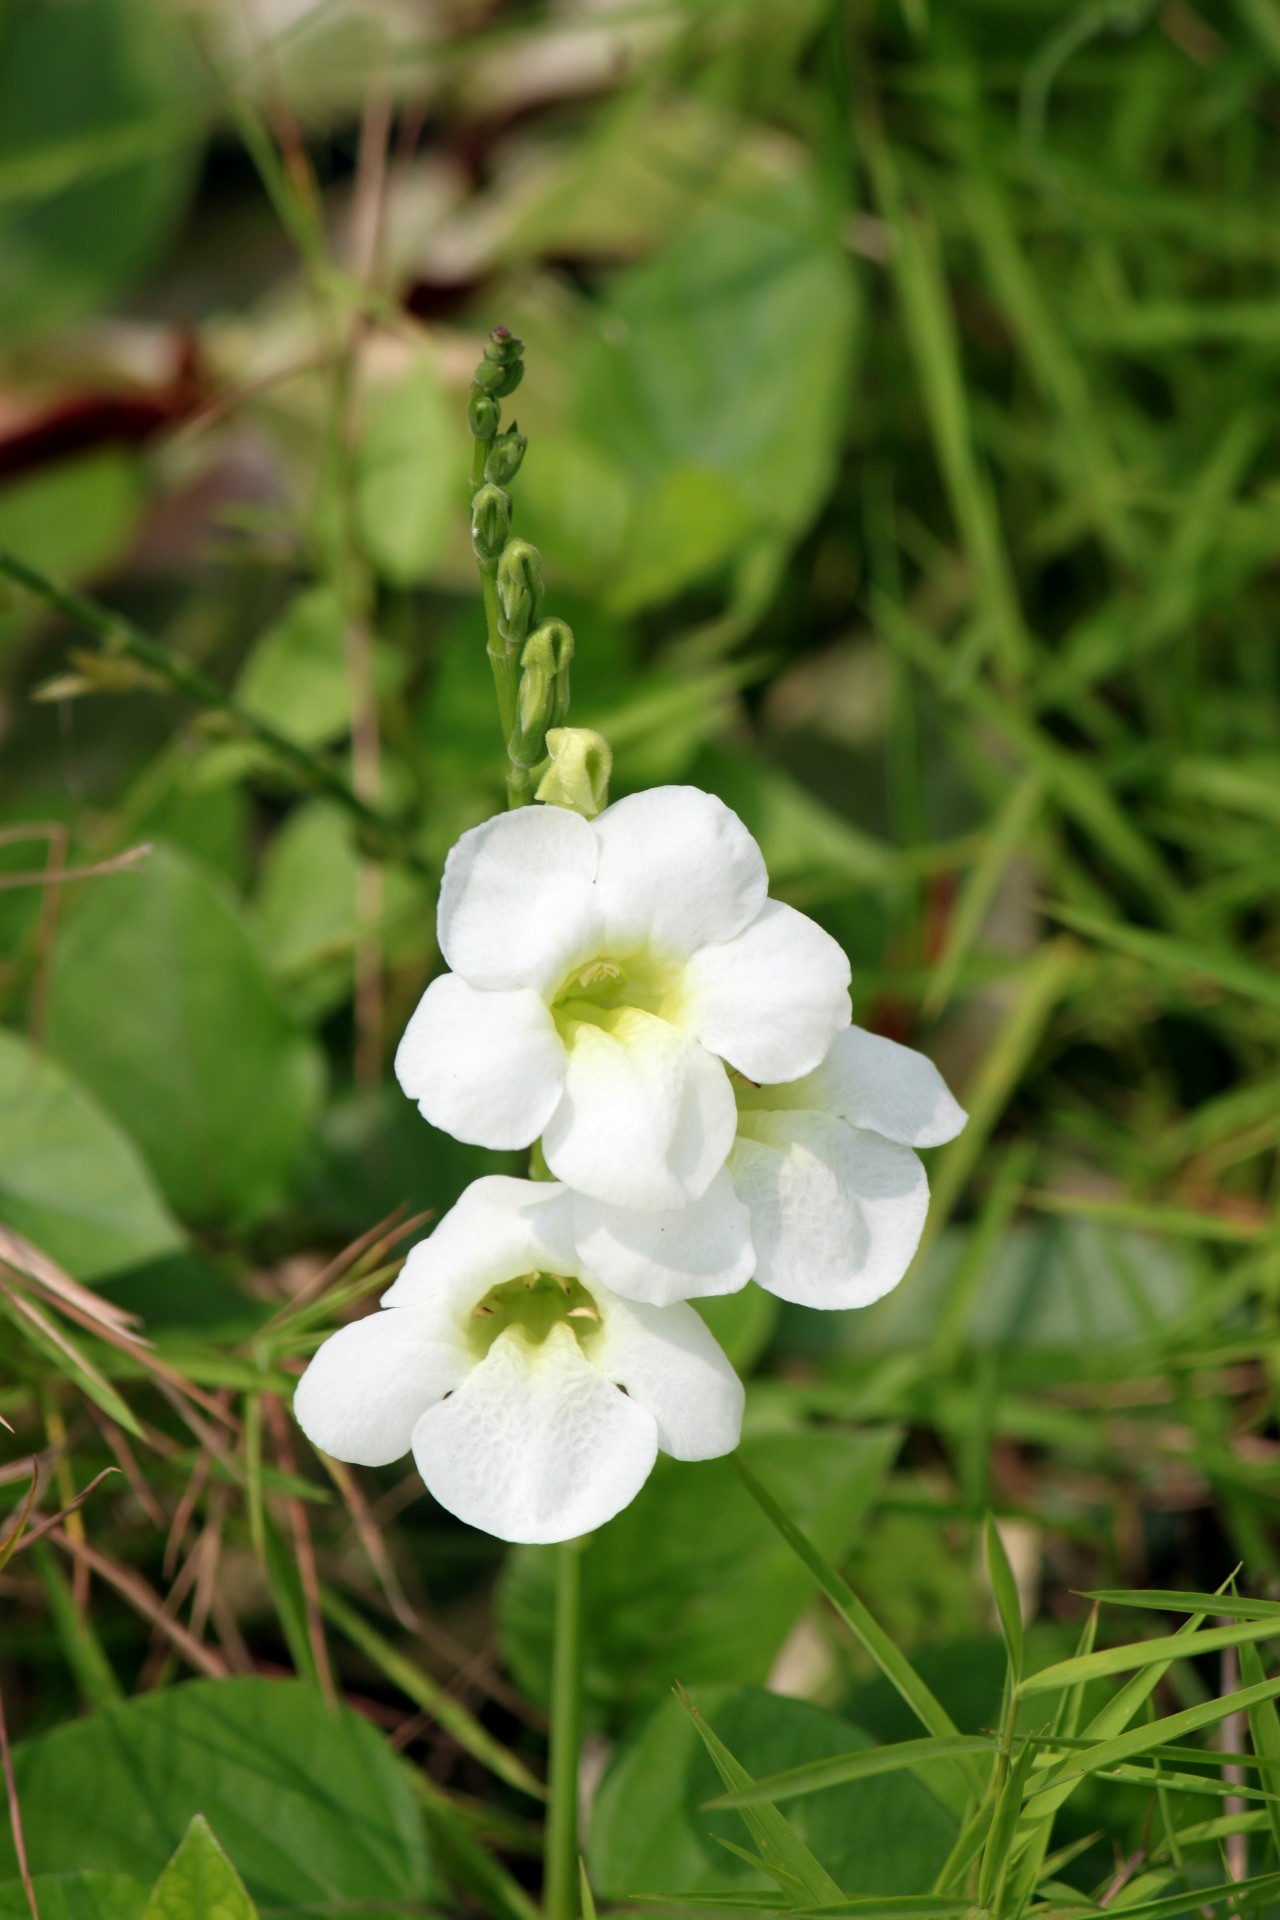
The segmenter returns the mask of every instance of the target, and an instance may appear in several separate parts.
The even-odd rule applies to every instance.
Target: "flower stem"
[[[116,613],[70,589],[60,586],[10,551],[0,548],[0,576],[11,580],[100,642],[104,655],[131,658],[157,681],[192,700],[206,711],[223,714],[305,782],[343,807],[387,858],[393,858],[427,876],[431,870],[405,842],[400,826],[356,793],[329,764],[240,705],[213,680]]]
[[[556,1591],[549,1782],[549,1807],[545,1845],[544,1920],[580,1920],[577,1802],[582,1720],[582,1568],[583,1540],[572,1540],[557,1547]]]

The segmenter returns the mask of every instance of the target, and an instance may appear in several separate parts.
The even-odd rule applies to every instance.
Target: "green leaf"
[[[1263,1701],[1249,1711],[1250,1735],[1255,1754],[1280,1769],[1280,1714],[1274,1701]],[[1263,1683],[1266,1677],[1260,1656],[1253,1644],[1241,1643],[1239,1650],[1240,1678],[1246,1686],[1255,1687]],[[1277,1857],[1280,1858],[1280,1800],[1273,1799],[1268,1802],[1266,1809]],[[1274,1771],[1266,1778],[1273,1791],[1279,1780]]]
[[[765,1799],[781,1801],[804,1796],[829,1787],[903,1771],[913,1771],[939,1761],[968,1755],[993,1757],[996,1749],[995,1737],[976,1735],[958,1735],[951,1737],[929,1737],[840,1754],[758,1779],[752,1788],[720,1795],[708,1803],[708,1808],[735,1808]]]
[[[689,1683],[762,1681],[810,1594],[809,1582],[744,1493],[729,1459],[692,1464],[661,1461],[639,1498],[594,1537],[584,1554],[585,1686],[588,1700],[615,1720],[657,1703],[677,1677]],[[869,1431],[858,1435],[813,1432],[770,1435],[746,1442],[744,1452],[757,1461],[831,1553],[844,1553],[876,1499],[899,1443],[897,1433]],[[509,1557],[499,1590],[499,1625],[504,1647],[520,1682],[534,1697],[543,1698],[551,1663],[552,1557],[545,1549],[526,1548]]]
[[[1011,1685],[1016,1686],[1021,1677],[1024,1652],[1024,1640],[1020,1598],[1016,1581],[994,1516],[987,1514],[984,1527],[984,1547],[987,1570],[1008,1655]]]
[[[1134,1670],[1178,1658],[1187,1658],[1280,1636],[1280,1618],[1253,1623],[1160,1637],[1144,1642],[1094,1652],[1047,1667],[1023,1680],[1020,1690],[1023,1696],[1056,1691],[1092,1680]]]
[[[181,24],[161,0],[84,0],[73,9],[35,5],[7,9],[0,30],[0,166],[27,170],[30,189],[24,199],[10,198],[0,225],[0,331],[9,339],[86,317],[130,286],[151,263],[179,220],[193,184],[198,133],[192,62]],[[72,142],[77,146],[82,177],[47,190],[38,162]]]
[[[140,1920],[149,1897],[146,1883],[121,1873],[82,1870],[34,1874],[33,1883],[41,1920]],[[19,1880],[0,1883],[0,1920],[31,1920],[25,1889]]]
[[[185,1240],[134,1145],[97,1101],[55,1063],[17,1034],[0,1031],[0,1220],[23,1235],[76,1278],[87,1282],[180,1249]]]
[[[320,1056],[291,1023],[276,997],[234,899],[199,867],[171,849],[157,847],[144,869],[91,885],[67,917],[54,966],[49,1012],[49,1048],[99,1099],[140,1145],[169,1200],[181,1215],[198,1221],[252,1218],[278,1204],[292,1175],[313,1118],[322,1082]]]
[[[351,726],[351,686],[344,645],[345,615],[336,594],[326,586],[315,586],[298,593],[283,614],[258,641],[241,672],[234,693],[246,711],[271,724],[303,746],[320,747],[344,736]]]
[[[881,1777],[875,1763],[882,1753],[857,1726],[805,1701],[750,1688],[732,1690],[706,1689],[704,1703],[719,1732],[752,1776],[785,1764],[784,1779],[862,1761],[868,1768],[858,1776],[829,1783],[788,1807],[787,1818],[798,1837],[839,1885],[853,1893],[893,1895],[927,1891],[948,1854],[956,1824],[924,1784],[903,1771]],[[681,1888],[699,1893],[759,1887],[762,1881],[724,1857],[717,1842],[742,1833],[734,1813],[722,1810],[721,1800],[758,1804],[763,1797],[764,1779],[712,1799],[721,1783],[688,1715],[670,1698],[619,1748],[593,1807],[588,1859],[600,1899],[646,1898]]]
[[[1262,1703],[1280,1697],[1280,1679],[1230,1693],[1099,1741],[1096,1745],[1058,1761],[1036,1788],[1036,1792],[1054,1792],[1066,1783],[1132,1759],[1167,1742],[1181,1739],[1184,1735],[1218,1725],[1234,1713],[1249,1710]]]
[[[695,466],[671,467],[655,490],[642,495],[633,515],[622,554],[609,584],[608,607],[616,616],[628,615],[669,599],[726,564],[750,533],[754,517],[734,483],[717,471]]]
[[[0,542],[46,573],[62,580],[97,572],[116,560],[132,537],[145,502],[137,460],[113,449],[53,463],[0,488]],[[0,632],[13,620],[24,617],[6,611]]]
[[[146,1694],[22,1743],[13,1755],[28,1852],[35,1873],[78,1867],[129,1874],[150,1883],[163,1870],[197,1812],[208,1817],[251,1896],[261,1907],[287,1907],[299,1915],[320,1915],[345,1902],[372,1912],[428,1901],[439,1890],[429,1863],[420,1815],[403,1764],[369,1722],[344,1708],[331,1706],[303,1682],[234,1678],[192,1682]],[[8,1827],[0,1827],[0,1874],[17,1874]]]
[[[257,1920],[257,1911],[238,1874],[215,1837],[203,1815],[195,1814],[179,1847],[153,1887],[142,1920]]]
[[[378,388],[370,395],[357,460],[357,516],[362,544],[371,563],[389,582],[401,587],[420,583],[430,576],[443,549],[451,517],[466,498],[461,486],[467,457],[455,409],[444,394],[432,355],[421,353],[409,374],[394,385]]]
[[[743,1809],[741,1815],[761,1853],[762,1863],[784,1892],[795,1886],[812,1903],[821,1905],[841,1898],[842,1891],[806,1846],[785,1817],[769,1804]],[[678,1688],[678,1695],[723,1782],[730,1788],[742,1789],[752,1784],[751,1777],[717,1735],[683,1688]]]
[[[941,1738],[956,1738],[958,1731],[948,1714],[858,1597],[750,1468],[741,1452],[736,1459],[738,1471],[757,1504],[883,1673],[929,1732]],[[956,1764],[967,1785],[977,1783],[978,1771],[961,1761]],[[948,1791],[948,1804],[952,1804],[954,1794]]]
[[[733,486],[758,524],[794,536],[810,521],[832,471],[853,338],[855,299],[847,249],[812,180],[800,176],[720,201],[678,230],[653,257],[614,280],[607,314],[583,367],[573,411],[577,429],[615,459],[641,494],[662,487],[672,469],[695,467],[713,471]]]

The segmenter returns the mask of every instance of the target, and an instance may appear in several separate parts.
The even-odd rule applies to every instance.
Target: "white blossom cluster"
[[[770,898],[763,854],[739,818],[717,798],[690,787],[663,787],[620,800],[592,820],[557,806],[522,807],[466,833],[448,857],[439,906],[439,944],[450,969],[427,988],[398,1049],[396,1074],[427,1120],[463,1141],[494,1149],[533,1148],[549,1179],[480,1178],[409,1257],[378,1312],[335,1333],[318,1352],[297,1389],[296,1417],[317,1446],[346,1461],[379,1466],[410,1452],[432,1495],[464,1520],[508,1540],[554,1542],[597,1528],[637,1495],[660,1449],[685,1461],[716,1457],[738,1443],[743,1386],[689,1300],[758,1284],[786,1300],[817,1308],[863,1307],[897,1285],[919,1242],[929,1192],[917,1149],[952,1139],[965,1120],[934,1066],[920,1054],[851,1025],[849,961],[834,940],[806,916]]]

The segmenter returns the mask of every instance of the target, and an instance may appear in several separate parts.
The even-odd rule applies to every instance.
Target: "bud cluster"
[[[574,635],[563,619],[542,620],[543,584],[541,555],[529,541],[511,535],[512,503],[508,488],[519,472],[528,442],[513,421],[503,429],[499,402],[518,387],[523,374],[523,343],[505,327],[493,329],[474,375],[468,406],[468,423],[476,444],[472,467],[471,535],[490,618],[489,652],[496,681],[510,767],[508,782],[513,804],[536,796],[593,816],[604,803],[609,768],[590,738],[591,747],[578,752],[564,739],[576,730],[566,728]],[[556,732],[559,755],[549,754],[548,732]]]

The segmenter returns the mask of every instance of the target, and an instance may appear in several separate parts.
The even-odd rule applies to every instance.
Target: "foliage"
[[[407,1244],[490,1158],[430,1135],[389,1081],[389,1054],[438,958],[431,905],[446,849],[500,803],[505,770],[467,536],[465,391],[483,334],[501,320],[527,341],[517,518],[576,637],[572,717],[613,744],[615,792],[687,779],[722,795],[761,841],[777,893],[822,921],[854,957],[855,1019],[934,1056],[972,1115],[961,1138],[932,1155],[928,1243],[899,1291],[863,1313],[817,1317],[749,1292],[706,1311],[750,1385],[744,1461],[664,1470],[585,1550],[590,1881],[597,1905],[678,1895],[677,1911],[1163,1915],[1261,1907],[1279,1898],[1276,1540],[1277,749],[1274,141],[1280,24],[1268,0],[1225,6],[672,0],[610,12],[378,4],[180,10],[163,0],[21,0],[0,18],[0,550],[0,1355],[2,1692],[26,1859],[41,1920],[430,1908],[531,1920],[543,1792],[551,1575],[539,1549],[500,1556],[399,1477],[317,1461],[287,1417],[295,1376],[326,1333],[385,1289]],[[17,1840],[0,1820],[0,1915],[29,1911]]]

